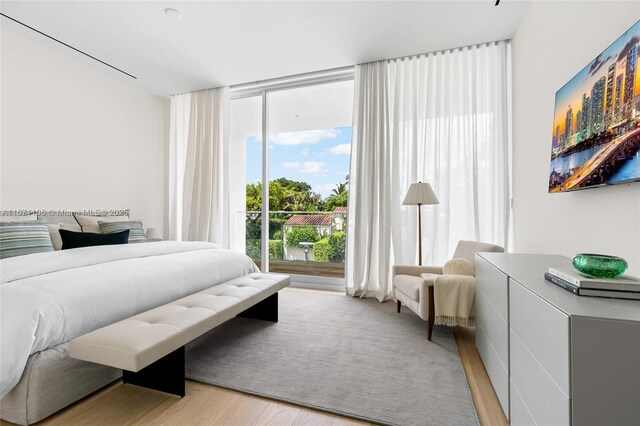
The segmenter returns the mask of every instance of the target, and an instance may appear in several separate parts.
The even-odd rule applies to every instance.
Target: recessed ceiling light
[[[178,10],[174,8],[168,8],[164,9],[165,14],[170,17],[176,19],[181,19],[182,17],[182,13]]]

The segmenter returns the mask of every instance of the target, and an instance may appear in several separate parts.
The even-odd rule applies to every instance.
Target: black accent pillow
[[[62,241],[62,245],[61,250],[93,246],[106,245],[127,244],[129,237],[129,230],[110,234],[90,233],[77,232],[61,229],[59,230]]]

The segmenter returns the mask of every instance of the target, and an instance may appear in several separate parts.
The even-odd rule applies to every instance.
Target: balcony
[[[269,213],[269,272],[337,278],[344,278],[344,264],[346,241],[346,207],[338,207],[333,211],[277,211]],[[244,212],[246,223],[246,233],[245,242],[246,252],[262,270],[262,245],[262,212],[257,211]]]

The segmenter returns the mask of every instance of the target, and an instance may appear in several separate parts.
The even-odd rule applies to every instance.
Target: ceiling
[[[38,40],[62,52],[158,94],[166,95],[214,87],[244,83],[431,51],[511,38],[529,6],[529,1],[504,1],[494,7],[494,0],[471,1],[158,1],[119,1],[107,2],[85,1],[2,1],[0,8],[3,13],[137,77],[136,81],[87,58],[3,17],[1,25]],[[163,12],[169,6],[182,12],[182,19],[173,19]]]

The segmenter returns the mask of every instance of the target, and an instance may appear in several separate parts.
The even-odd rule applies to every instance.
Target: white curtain
[[[188,135],[191,94],[187,93],[185,94],[175,95],[170,97],[170,135],[168,159],[168,170],[169,174],[168,191],[168,211],[169,239],[178,241],[182,240],[182,208],[184,177],[184,172],[186,160],[186,150]]]
[[[450,258],[458,241],[464,239],[507,245],[509,224],[510,68],[510,42],[496,42],[420,56],[365,64],[356,67],[353,136],[350,178],[346,275],[347,293],[363,297],[375,297],[382,301],[391,296],[391,272],[393,264],[417,264],[417,206],[403,206],[402,201],[411,183],[420,181],[430,183],[440,201],[439,205],[422,207],[423,229],[423,265],[441,265]]]
[[[228,136],[229,130],[229,88],[218,88],[171,96],[169,167],[169,235],[171,239],[215,242],[225,248],[229,246],[230,235],[229,188]]]

